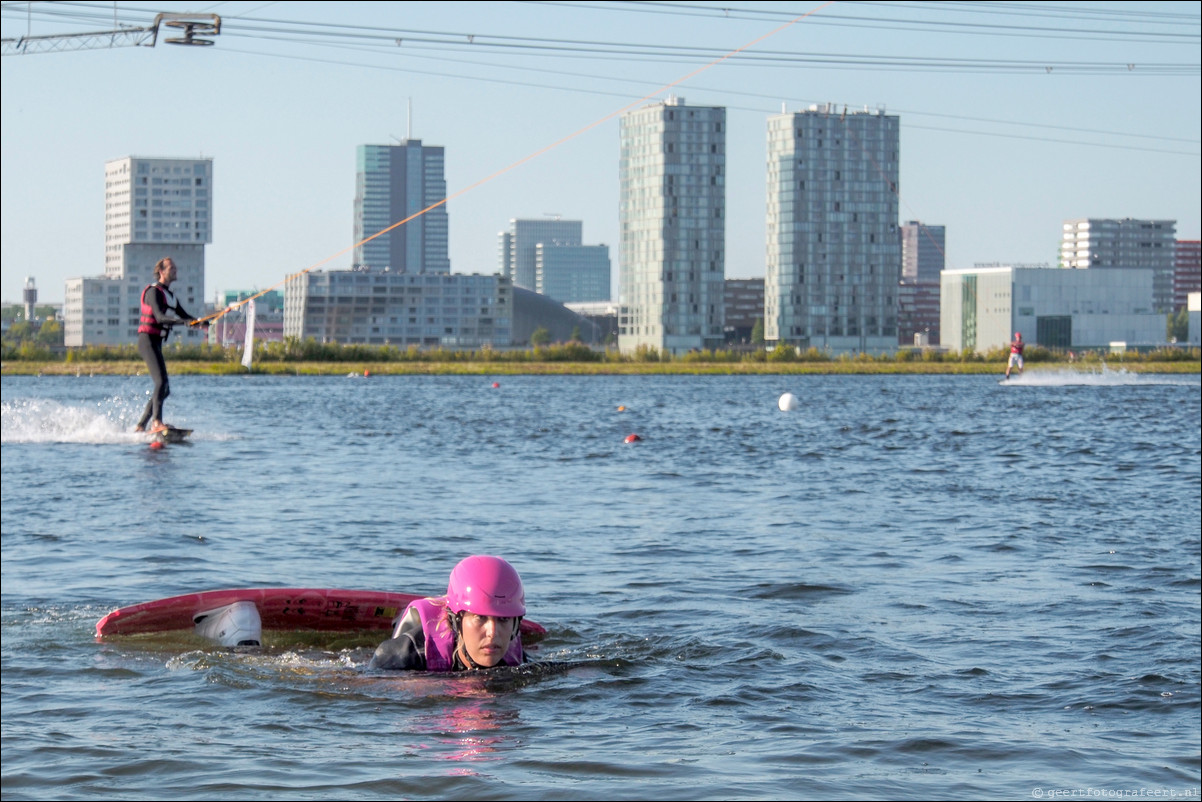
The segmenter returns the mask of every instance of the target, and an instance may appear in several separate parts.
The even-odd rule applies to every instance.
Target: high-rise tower
[[[643,346],[674,354],[723,344],[723,311],[725,244],[725,109],[720,107],[690,107],[676,97],[623,114],[621,121],[620,194],[620,289],[622,316],[618,346],[626,353]]]
[[[828,104],[768,118],[767,258],[765,284],[765,340],[804,348],[815,347],[841,353],[893,351],[897,346],[897,295],[901,269],[901,246],[898,228],[899,120],[882,112],[839,112]]]
[[[213,159],[126,157],[105,163],[105,275],[101,278],[71,278],[66,281],[64,309],[64,342],[68,346],[136,343],[141,290],[156,279],[152,268],[159,259],[170,256],[177,266],[177,278],[170,289],[187,311],[199,315],[204,303],[205,245],[212,242]]]
[[[444,168],[444,148],[440,146],[424,146],[420,140],[407,140],[398,145],[360,145],[357,149],[356,193],[354,201],[354,237],[356,244],[447,197]],[[381,270],[415,273],[450,273],[448,215],[445,203],[396,228],[354,248],[353,262],[356,269]]]

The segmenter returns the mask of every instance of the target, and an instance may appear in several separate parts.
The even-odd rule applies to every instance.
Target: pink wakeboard
[[[133,605],[115,610],[97,621],[96,637],[191,630],[197,615],[240,601],[251,601],[257,606],[264,630],[348,632],[367,630],[390,631],[395,617],[412,601],[423,597],[418,595],[385,591],[299,588],[246,588],[207,591],[171,597]],[[537,623],[523,619],[521,629],[524,641],[533,643],[545,635],[545,629]]]

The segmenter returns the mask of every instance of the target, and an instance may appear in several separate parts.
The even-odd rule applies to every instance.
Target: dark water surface
[[[2,541],[2,787],[4,799],[95,798],[152,799],[493,799],[1075,798],[1199,797],[1202,396],[1198,378],[1042,373],[1002,387],[989,377],[525,377],[379,378],[173,377],[167,419],[197,431],[193,443],[154,451],[127,432],[146,398],[147,378],[3,378]],[[536,653],[558,669],[455,678],[367,673],[370,647],[231,651],[174,638],[95,643],[94,621],[115,607],[196,590],[259,585],[374,588],[438,594],[454,562],[471,552],[503,554],[523,573],[531,616],[551,631]],[[785,390],[802,399],[795,413],[776,409]]]

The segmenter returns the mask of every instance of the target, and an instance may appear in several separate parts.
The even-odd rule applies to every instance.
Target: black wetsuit
[[[425,635],[420,617],[416,609],[408,608],[407,613],[401,623],[396,635],[378,646],[368,668],[394,670],[413,670],[424,671],[428,668],[425,646]],[[456,649],[452,671],[466,670]]]
[[[428,671],[426,655],[426,640],[420,616],[415,608],[408,608],[396,635],[378,646],[368,667],[372,669]],[[458,649],[455,649],[451,671],[465,671],[470,668],[462,661]],[[523,650],[522,661],[527,663],[530,659]]]
[[[149,306],[154,320],[154,326],[162,331],[142,331],[147,327],[143,313],[143,324],[139,326],[138,351],[145,361],[154,384],[153,392],[137,425],[137,429],[144,429],[150,420],[162,421],[162,403],[170,395],[169,380],[162,351],[163,343],[169,335],[171,326],[195,319],[171,296],[173,304],[169,306],[165,301],[169,290],[157,282],[143,289],[142,300],[143,307]],[[173,311],[177,317],[168,313]]]

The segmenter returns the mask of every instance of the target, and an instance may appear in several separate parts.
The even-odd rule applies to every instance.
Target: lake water
[[[2,378],[2,790],[4,799],[442,799],[1118,798],[1118,793],[1200,798],[1202,412],[1200,378],[1040,372],[1003,386],[991,377],[498,377],[277,377],[173,377],[167,420],[197,430],[191,443],[155,451],[128,432],[149,391],[146,377]],[[368,673],[369,649],[224,650],[174,638],[95,642],[94,622],[115,607],[198,590],[262,585],[369,588],[438,594],[457,560],[473,552],[505,555],[523,574],[531,617],[550,630],[535,655],[557,667],[481,677]],[[776,409],[786,390],[801,398],[797,412]]]

